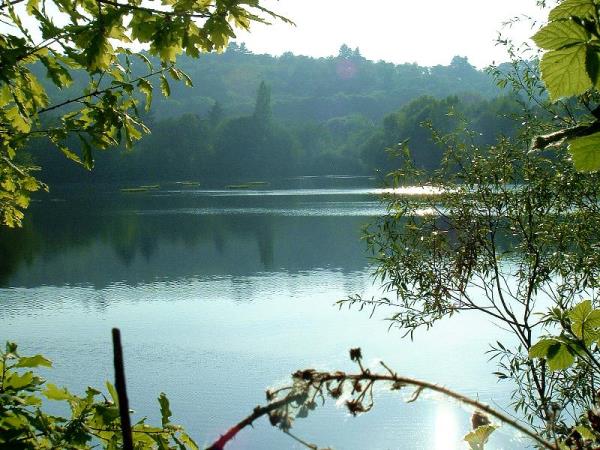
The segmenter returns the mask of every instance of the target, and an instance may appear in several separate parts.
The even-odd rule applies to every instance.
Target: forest
[[[129,150],[95,154],[98,163],[94,171],[88,172],[68,162],[51,142],[39,139],[31,142],[30,149],[34,162],[43,168],[42,177],[49,182],[133,182],[146,183],[182,180],[228,180],[261,179],[267,176],[342,174],[372,174],[378,171],[387,173],[394,168],[394,159],[385,151],[402,140],[409,139],[419,165],[433,169],[439,162],[443,150],[433,144],[421,124],[428,121],[441,129],[451,130],[462,118],[471,122],[480,136],[480,143],[492,143],[497,135],[512,135],[517,124],[510,117],[519,110],[518,99],[496,85],[491,74],[473,67],[465,57],[455,56],[449,66],[421,67],[415,64],[397,65],[366,60],[358,50],[342,45],[337,56],[316,59],[287,53],[279,57],[252,54],[241,44],[231,43],[223,54],[202,54],[199,62],[183,57],[179,65],[189,75],[196,87],[191,89],[179,84],[174,85],[168,97],[157,97],[144,119],[152,134]],[[79,87],[76,78],[73,87],[63,91],[56,91],[57,101],[67,98]],[[453,117],[447,114],[451,109],[456,113]]]

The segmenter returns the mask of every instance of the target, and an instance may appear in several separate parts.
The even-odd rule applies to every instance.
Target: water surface
[[[461,315],[407,341],[399,331],[389,330],[384,310],[369,318],[369,313],[337,308],[335,301],[352,294],[377,295],[360,229],[386,210],[374,181],[364,178],[303,178],[278,181],[249,191],[169,185],[143,193],[122,193],[114,185],[92,190],[79,187],[58,188],[31,209],[31,218],[23,230],[0,235],[0,337],[19,342],[23,354],[44,353],[56,362],[48,377],[81,393],[88,384],[99,386],[112,377],[110,327],[122,328],[130,402],[139,415],[157,419],[156,395],[163,390],[169,396],[175,416],[201,444],[207,444],[264,401],[264,389],[287,381],[291,372],[304,367],[351,370],[346,351],[360,345],[368,363],[376,366],[379,357],[405,375],[435,381],[473,397],[502,406],[507,405],[510,386],[497,383],[486,357],[487,343],[503,337],[503,332],[479,315]],[[426,395],[414,404],[403,404],[403,394],[379,394],[373,412],[354,419],[332,402],[296,424],[295,431],[308,441],[341,449],[386,449],[391,448],[450,450],[465,448],[460,439],[468,431],[469,413],[458,405]],[[228,449],[302,448],[262,420],[252,429],[244,430]],[[505,427],[492,438],[491,448],[520,448],[519,439]]]

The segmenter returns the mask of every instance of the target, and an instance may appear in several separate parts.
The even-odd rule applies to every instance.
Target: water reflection
[[[311,194],[274,197],[242,197],[235,194],[225,198],[200,195],[192,190],[187,197],[162,195],[155,196],[115,198],[108,195],[94,198],[75,198],[61,203],[47,202],[35,205],[23,230],[11,230],[0,235],[0,286],[91,285],[98,288],[117,281],[133,284],[145,283],[158,279],[189,278],[207,276],[245,276],[260,272],[284,271],[297,272],[319,268],[334,268],[345,272],[361,270],[366,266],[364,246],[360,239],[360,230],[369,217],[380,212],[382,206],[372,196],[354,192],[334,201],[327,196],[316,198]]]

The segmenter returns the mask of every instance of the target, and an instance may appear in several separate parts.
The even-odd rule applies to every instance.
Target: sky
[[[279,55],[287,51],[315,57],[337,55],[340,45],[345,43],[352,48],[359,47],[362,55],[369,59],[398,63],[416,63],[427,66],[439,64],[448,64],[455,55],[466,56],[473,65],[482,68],[494,62],[502,62],[508,59],[503,47],[495,45],[495,40],[504,22],[517,16],[529,15],[537,22],[524,24],[503,29],[516,42],[523,42],[533,34],[537,26],[547,18],[547,12],[536,6],[535,0],[290,0],[262,0],[261,4],[293,20],[296,27],[277,22],[270,26],[254,25],[251,33],[239,32],[237,42],[244,42],[252,52]]]

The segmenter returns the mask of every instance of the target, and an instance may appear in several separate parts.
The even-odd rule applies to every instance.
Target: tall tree
[[[224,112],[222,107],[219,101],[215,101],[209,112],[208,118],[210,126],[214,128],[222,121],[224,116]]]
[[[271,104],[271,90],[263,80],[258,89],[254,113],[253,117],[255,118],[260,127],[267,127],[271,120],[272,115]]]

